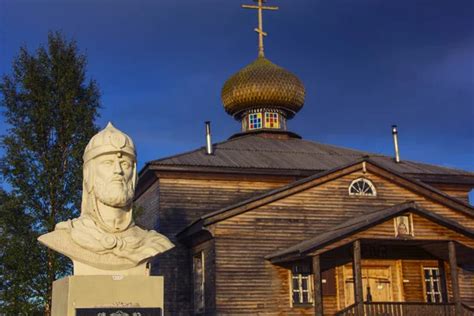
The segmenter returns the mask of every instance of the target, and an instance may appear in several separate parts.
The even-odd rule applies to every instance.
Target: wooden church
[[[294,117],[304,104],[305,88],[296,76],[265,58],[263,52],[263,32],[260,13],[260,51],[257,59],[231,77],[223,86],[222,101],[227,113],[241,122],[241,131],[223,142],[173,156],[148,162],[140,173],[136,202],[143,210],[137,224],[164,234],[174,242],[177,247],[157,258],[151,273],[165,276],[165,315],[176,316],[201,315],[258,315],[275,316],[298,315],[358,315],[403,316],[474,315],[474,208],[468,204],[468,194],[474,186],[474,173],[421,163],[323,144],[304,139],[287,129],[287,121]],[[247,6],[263,11],[262,0],[255,6]]]

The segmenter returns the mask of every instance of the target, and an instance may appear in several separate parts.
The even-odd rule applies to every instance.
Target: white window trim
[[[349,186],[348,188],[348,192],[350,196],[358,196],[369,197],[373,197],[377,196],[377,191],[373,183],[369,180],[365,178],[358,178],[354,180],[353,180]],[[362,192],[360,193],[355,193],[351,192],[352,187],[358,182],[359,182],[361,181],[367,184],[370,188],[372,190],[373,194],[367,194]]]
[[[303,275],[302,273],[294,274],[290,269],[290,298],[291,306],[314,305],[313,274],[308,274]],[[294,291],[299,293],[300,302],[293,302],[293,295]],[[307,290],[303,290],[302,281],[303,279],[307,279],[308,285]],[[298,280],[298,289],[293,288],[293,281],[296,276]],[[308,302],[302,302],[304,292],[308,293]]]
[[[432,299],[432,303],[443,303],[443,297],[441,285],[441,280],[440,269],[437,267],[423,267],[423,279],[425,292],[425,296],[424,298],[427,303],[428,301],[427,296],[430,295]],[[425,274],[425,270],[429,270],[431,276],[433,269],[437,271],[438,292],[434,290],[434,278],[426,279]],[[427,287],[426,289],[426,282],[429,281],[430,285],[433,290],[429,292]],[[436,298],[435,300],[436,295],[439,295],[440,300],[439,302],[435,302]]]

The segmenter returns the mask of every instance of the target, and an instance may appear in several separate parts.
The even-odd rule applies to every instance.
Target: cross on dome
[[[259,39],[259,52],[258,56],[260,57],[264,57],[264,39],[263,41],[264,36],[267,36],[267,34],[263,29],[263,10],[278,10],[279,8],[280,7],[272,6],[265,6],[262,4],[266,2],[266,0],[253,0],[259,4],[255,5],[242,5],[242,8],[250,9],[254,9],[258,10],[258,21],[259,23],[258,28],[253,29],[258,33]]]

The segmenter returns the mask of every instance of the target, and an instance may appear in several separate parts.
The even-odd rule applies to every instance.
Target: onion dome
[[[223,86],[221,97],[226,112],[238,119],[251,110],[260,109],[270,109],[284,113],[285,117],[290,118],[303,107],[305,96],[305,89],[303,84],[298,77],[281,67],[276,65],[261,55],[253,62],[229,78]]]

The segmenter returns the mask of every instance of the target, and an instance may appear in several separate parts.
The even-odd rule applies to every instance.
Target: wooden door
[[[364,302],[368,300],[368,291],[370,291],[372,302],[385,302],[392,301],[393,297],[393,286],[391,278],[391,270],[390,266],[373,267],[369,266],[370,267],[362,267],[363,297]],[[345,280],[345,301],[346,307],[354,303],[354,284],[352,272],[352,267],[346,267],[344,272]]]
[[[365,275],[363,274],[363,280],[364,300],[368,300],[368,291],[370,290],[371,297],[373,302],[387,302],[392,301],[392,284],[390,274],[390,267],[372,267],[365,269]]]

